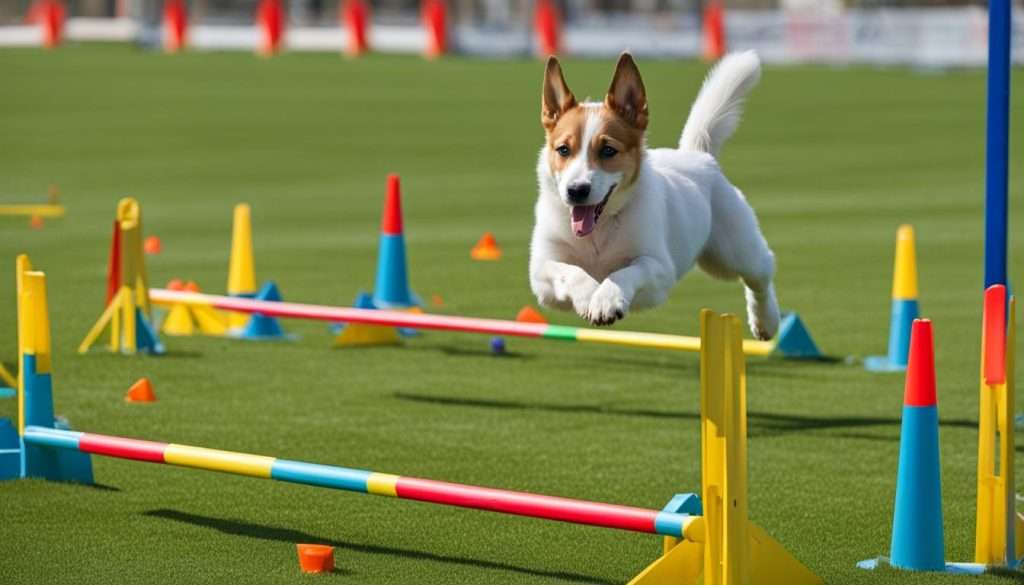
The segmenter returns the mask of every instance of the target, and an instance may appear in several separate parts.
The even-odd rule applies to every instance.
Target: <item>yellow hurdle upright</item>
[[[1015,301],[1012,296],[1007,304],[1005,287],[998,285],[987,290],[983,323],[981,361],[976,525],[975,562],[983,565],[1016,568],[1020,558],[1024,557],[1024,518],[1017,512],[1014,473],[1015,437],[1014,405]],[[988,343],[1006,343],[1002,351],[991,352]],[[1008,310],[1005,319],[1001,319],[1003,310]],[[1001,360],[1003,364],[994,366],[992,362]]]
[[[808,585],[821,585],[823,581],[798,561],[780,544],[749,520],[747,502],[747,442],[745,365],[740,320],[732,315],[721,315],[705,309],[701,314],[701,410],[702,516],[687,525],[683,540],[667,536],[663,545],[663,555],[632,580],[629,585]],[[663,511],[679,512],[671,502]]]

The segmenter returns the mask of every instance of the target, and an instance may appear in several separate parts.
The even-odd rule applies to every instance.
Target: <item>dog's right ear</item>
[[[563,114],[577,105],[576,99],[566,83],[559,63],[556,57],[550,56],[547,62],[542,93],[542,124],[547,132],[553,130],[558,120]]]

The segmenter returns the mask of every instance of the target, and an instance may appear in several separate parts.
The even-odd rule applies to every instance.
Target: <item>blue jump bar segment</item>
[[[70,431],[52,429],[43,427],[27,426],[24,431],[23,440],[28,444],[52,447],[56,448],[74,450],[79,450],[79,439],[83,433]]]
[[[271,478],[277,480],[356,492],[368,493],[368,479],[372,472],[363,470],[278,459],[273,464],[271,470]]]
[[[990,0],[989,5],[989,31],[987,97],[986,188],[985,219],[985,288],[998,284],[1007,284],[1007,224],[1008,202],[1008,151],[1010,88],[1010,58],[1012,11],[1011,0]]]
[[[685,514],[666,512],[659,512],[655,519],[655,530],[658,534],[680,538],[684,536],[683,531],[688,521],[692,516]]]

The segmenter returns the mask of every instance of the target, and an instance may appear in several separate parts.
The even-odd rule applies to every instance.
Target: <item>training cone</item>
[[[535,7],[534,23],[538,54],[543,58],[560,53],[561,47],[561,16],[557,8],[552,0],[537,0]]]
[[[43,36],[43,46],[47,48],[54,48],[61,44],[63,37],[64,27],[66,16],[66,10],[62,2],[58,0],[43,0],[39,8],[39,23],[42,28]]]
[[[390,174],[387,180],[387,189],[381,227],[375,288],[372,299],[375,306],[383,309],[403,308],[420,305],[419,301],[409,289],[401,207],[400,180],[398,174]]]
[[[447,6],[445,0],[423,0],[421,10],[422,23],[426,33],[426,44],[424,50],[424,56],[429,59],[437,59],[446,53],[448,42]]]
[[[257,292],[254,268],[253,245],[251,217],[251,209],[249,205],[242,203],[235,206],[233,213],[232,237],[227,288],[228,295],[245,298],[254,298]],[[231,330],[240,330],[247,325],[249,318],[245,313],[230,313],[228,325]]]
[[[130,402],[156,402],[157,398],[153,390],[152,385],[149,379],[144,377],[135,382],[129,389],[125,397],[125,401]]]
[[[874,356],[866,359],[864,365],[867,370],[880,372],[905,370],[907,366],[912,322],[919,316],[917,268],[913,226],[901,225],[898,230],[895,256],[888,354],[884,356]]]
[[[490,232],[486,232],[472,249],[470,254],[472,259],[482,261],[494,261],[499,260],[502,256],[502,252],[496,241],[494,235]]]
[[[287,336],[277,319],[254,312],[250,317],[245,327],[237,336],[244,339],[263,340],[269,340],[286,338]],[[283,300],[275,282],[266,282],[255,297],[256,300],[263,301],[278,302]]]
[[[519,322],[545,324],[548,322],[541,313],[532,307],[528,305],[522,308],[518,313],[515,320]]]
[[[258,47],[258,53],[263,56],[271,56],[280,50],[283,38],[284,28],[284,11],[280,0],[261,0],[258,7],[256,20],[260,31],[260,43]]]
[[[175,53],[185,49],[188,20],[187,8],[184,0],[165,0],[163,15],[163,42],[165,51],[169,53]]]
[[[335,567],[334,552],[334,548],[328,545],[306,544],[297,544],[298,557],[301,570],[306,573],[318,573],[331,572]]]
[[[874,568],[880,564],[887,564],[900,569],[918,571],[972,572],[969,565],[945,562],[941,489],[938,419],[932,326],[928,319],[913,320],[909,362],[906,375],[900,439],[900,446],[890,556],[857,563],[860,568]]]
[[[724,23],[724,8],[721,0],[712,0],[705,5],[702,18],[702,56],[707,61],[716,61],[724,56],[726,52],[726,41]]]
[[[32,229],[39,230],[44,227],[44,222],[43,218],[39,215],[33,215],[30,219],[29,225]]]
[[[349,56],[355,57],[364,54],[369,50],[368,31],[370,16],[369,9],[365,0],[343,0],[341,12],[343,24],[347,31],[347,42],[345,53]]]
[[[155,236],[148,236],[144,242],[144,253],[152,255],[159,254],[162,250],[162,243],[159,237]]]

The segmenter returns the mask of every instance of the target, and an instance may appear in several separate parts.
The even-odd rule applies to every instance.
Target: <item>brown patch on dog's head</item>
[[[618,113],[605,106],[600,109],[600,127],[591,140],[589,147],[589,154],[592,165],[608,173],[622,173],[624,180],[619,186],[625,187],[633,183],[639,170],[644,151],[644,130],[628,122]],[[612,152],[608,148],[613,150],[614,154],[606,156]]]

